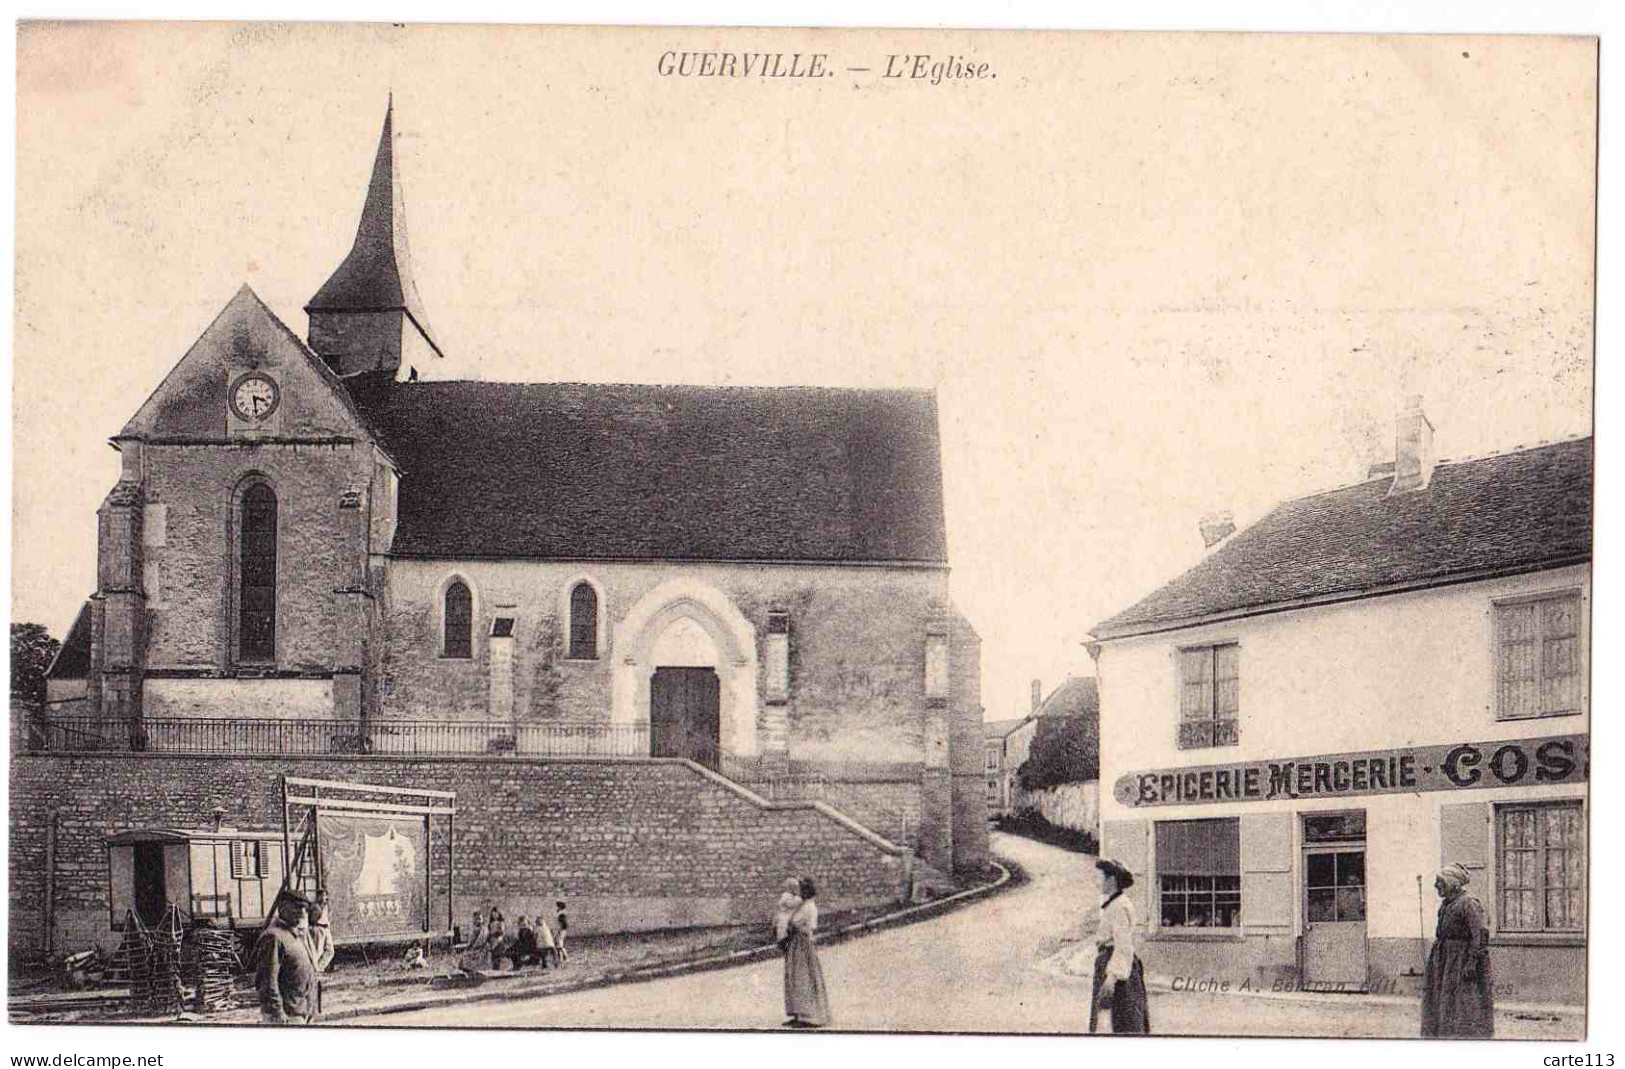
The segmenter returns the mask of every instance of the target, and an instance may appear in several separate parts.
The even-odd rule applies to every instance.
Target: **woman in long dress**
[[[1096,862],[1102,874],[1102,902],[1095,940],[1097,949],[1088,1032],[1096,1033],[1099,1010],[1110,1010],[1110,1028],[1113,1033],[1146,1034],[1150,1032],[1148,1000],[1142,964],[1136,953],[1135,928],[1138,919],[1132,901],[1123,894],[1134,882],[1131,874],[1117,862],[1103,859]]]
[[[1471,875],[1459,864],[1450,864],[1436,875],[1435,888],[1441,899],[1437,917],[1435,940],[1429,953],[1424,982],[1421,1034],[1425,1037],[1485,1038],[1494,1036],[1493,990],[1487,942],[1488,936],[1485,913],[1477,898],[1465,891]]]
[[[817,924],[816,886],[810,878],[802,878],[799,887],[802,902],[790,918],[784,977],[786,1026],[798,1028],[815,1028],[827,1026],[832,1021],[825,982],[814,943]]]

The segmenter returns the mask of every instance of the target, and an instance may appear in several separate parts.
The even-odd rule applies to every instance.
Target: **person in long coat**
[[[784,972],[785,1011],[788,1017],[784,1025],[797,1028],[815,1028],[827,1026],[832,1020],[825,981],[814,943],[817,926],[816,886],[811,878],[802,878],[798,887],[802,902],[790,918]]]
[[[261,932],[253,952],[262,1023],[281,1025],[309,1023],[316,1013],[316,971],[304,925],[311,902],[301,891],[285,888],[279,892],[274,908],[275,917]]]
[[[1089,1021],[1089,1033],[1096,1033],[1100,1009],[1110,1010],[1110,1026],[1113,1033],[1146,1034],[1150,1032],[1149,1008],[1142,961],[1137,957],[1135,927],[1138,920],[1133,903],[1124,893],[1134,882],[1131,874],[1115,861],[1100,859],[1096,864],[1102,875],[1102,901],[1095,939],[1097,949]]]
[[[1494,1012],[1486,917],[1481,903],[1465,890],[1471,875],[1459,864],[1450,864],[1437,874],[1434,886],[1441,899],[1437,919],[1435,939],[1429,953],[1424,982],[1421,1033],[1423,1037],[1456,1038],[1485,1038],[1494,1036]]]

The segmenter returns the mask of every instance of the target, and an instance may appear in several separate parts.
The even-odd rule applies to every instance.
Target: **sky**
[[[1407,395],[1422,395],[1441,458],[1475,456],[1591,431],[1596,46],[1582,39],[767,31],[190,24],[186,26],[25,25],[18,40],[12,615],[63,632],[95,582],[95,510],[119,472],[111,437],[244,281],[301,336],[304,304],[348,251],[390,93],[417,284],[445,356],[423,378],[935,388],[939,401],[953,597],[983,637],[983,700],[989,720],[1026,712],[1029,681],[1089,672],[1087,630],[1200,559],[1199,518],[1225,508],[1245,523],[1278,501],[1359,480],[1373,461],[1392,458],[1394,415]],[[819,81],[661,78],[664,50],[827,52],[839,75]],[[919,53],[984,61],[997,78],[933,84],[845,71]]]

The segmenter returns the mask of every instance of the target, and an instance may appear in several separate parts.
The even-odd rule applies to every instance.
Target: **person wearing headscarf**
[[[1146,1034],[1150,1032],[1149,1009],[1142,962],[1138,959],[1135,929],[1138,919],[1133,903],[1124,893],[1134,882],[1133,877],[1120,863],[1102,858],[1096,864],[1101,873],[1102,900],[1095,938],[1096,956],[1088,1032],[1096,1033],[1100,1009],[1110,1010],[1110,1028],[1113,1033]]]
[[[789,926],[791,918],[802,903],[800,892],[800,881],[794,877],[786,878],[783,892],[778,900],[774,918],[774,933],[775,943],[786,949],[789,936]]]
[[[826,1026],[832,1022],[825,982],[814,941],[817,927],[818,913],[814,880],[804,877],[799,881],[798,890],[801,902],[789,919],[784,975],[786,1026],[797,1028],[816,1028]]]
[[[1439,871],[1433,884],[1441,900],[1438,911],[1435,938],[1429,953],[1424,980],[1421,1031],[1423,1037],[1454,1038],[1486,1038],[1494,1036],[1494,1012],[1486,916],[1481,903],[1465,890],[1472,877],[1461,864],[1449,864]]]

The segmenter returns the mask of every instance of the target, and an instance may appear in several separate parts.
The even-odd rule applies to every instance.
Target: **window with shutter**
[[[1181,711],[1177,744],[1183,749],[1236,745],[1239,741],[1239,646],[1232,643],[1183,649],[1178,652],[1181,687]]]
[[[598,604],[597,593],[589,583],[582,581],[573,588],[570,595],[569,658],[576,660],[597,660]]]
[[[1497,884],[1498,930],[1508,932],[1583,932],[1586,921],[1586,849],[1583,808],[1577,802],[1497,807]]]
[[[1520,719],[1580,713],[1582,706],[1582,681],[1580,621],[1581,609],[1579,592],[1568,592],[1554,596],[1495,604],[1495,616],[1497,719]]]
[[[1240,926],[1241,908],[1240,826],[1237,818],[1159,822],[1155,826],[1155,863],[1159,896],[1159,926],[1172,928],[1207,927],[1233,928]]]

